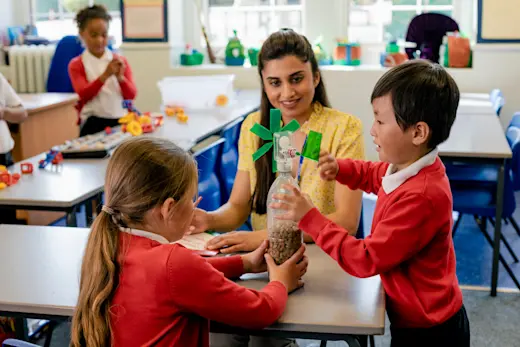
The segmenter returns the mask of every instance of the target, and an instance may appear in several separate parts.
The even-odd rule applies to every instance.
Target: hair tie
[[[109,215],[113,216],[115,215],[115,211],[111,208],[105,205],[103,205],[101,210]]]

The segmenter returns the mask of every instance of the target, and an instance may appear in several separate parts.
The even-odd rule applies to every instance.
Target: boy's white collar
[[[392,164],[390,164],[387,170],[385,175],[382,179],[382,186],[386,194],[389,194],[395,190],[400,186],[407,180],[412,177],[416,175],[424,168],[433,164],[437,157],[438,153],[438,149],[436,148],[427,154],[419,159],[409,166],[395,173],[395,166]]]
[[[163,244],[168,244],[170,243],[167,239],[162,236],[161,235],[142,230],[136,229],[127,228],[119,227],[120,231],[128,233],[132,235],[143,237],[147,238],[160,243]]]

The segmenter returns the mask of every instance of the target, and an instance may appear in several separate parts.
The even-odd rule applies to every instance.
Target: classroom
[[[110,346],[297,347],[520,346],[520,229],[516,198],[520,196],[520,98],[516,100],[520,78],[520,8],[516,0],[1,0],[0,23],[0,330],[0,347]]]

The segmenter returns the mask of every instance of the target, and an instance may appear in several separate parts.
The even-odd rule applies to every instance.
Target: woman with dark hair
[[[219,249],[223,253],[255,250],[267,237],[266,222],[267,200],[268,191],[276,176],[272,171],[272,150],[267,153],[254,163],[251,155],[266,142],[250,132],[251,127],[257,122],[269,129],[270,109],[275,108],[281,109],[283,125],[294,119],[300,124],[300,129],[293,134],[293,143],[297,150],[301,151],[306,136],[310,130],[322,133],[321,149],[327,151],[340,158],[364,159],[364,146],[361,121],[355,117],[330,108],[323,80],[311,45],[305,37],[289,29],[283,29],[270,35],[264,43],[259,54],[258,71],[261,79],[262,91],[260,111],[250,114],[245,120],[240,131],[238,169],[233,188],[229,201],[217,210],[209,212],[198,209],[195,213],[190,230],[192,234],[210,229],[227,232],[209,241],[208,249]],[[304,160],[298,182],[301,190],[309,196],[317,208],[335,223],[356,234],[360,216],[362,195],[361,191],[352,191],[345,186],[334,182],[327,182],[320,179],[319,170],[316,164],[309,160]],[[296,342],[289,340],[278,340],[255,337],[251,339],[260,346],[296,346]],[[249,337],[233,336],[233,344],[228,338],[223,346],[247,346]],[[232,231],[241,226],[251,216],[253,232],[240,232]],[[297,176],[298,158],[294,158],[293,177]],[[213,337],[211,346],[220,346]],[[311,238],[305,235],[305,242],[312,242]]]

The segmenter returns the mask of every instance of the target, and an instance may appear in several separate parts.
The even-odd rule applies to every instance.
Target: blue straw
[[[306,135],[304,142],[303,147],[302,145],[302,150],[300,154],[300,158],[299,162],[297,178],[297,182],[300,183],[301,171],[302,166],[304,158],[303,154],[307,140],[307,136]]]

